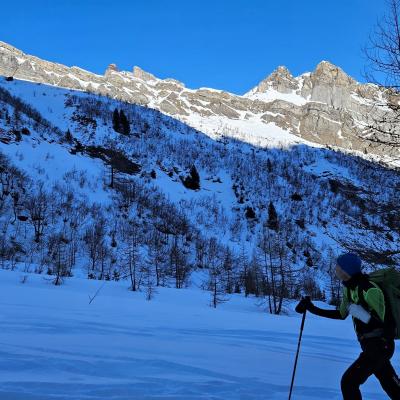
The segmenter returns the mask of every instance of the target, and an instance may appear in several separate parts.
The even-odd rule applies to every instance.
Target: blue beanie
[[[337,258],[337,263],[341,269],[351,276],[361,272],[361,260],[356,254],[352,253],[345,253],[347,254],[343,254]]]

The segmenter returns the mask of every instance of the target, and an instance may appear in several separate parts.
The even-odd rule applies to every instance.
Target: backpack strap
[[[370,308],[364,297],[362,293],[362,290],[360,286],[357,286],[358,302],[365,310],[369,311]],[[351,293],[351,290],[348,286],[347,289],[347,298],[349,302],[350,303],[354,303]]]
[[[365,299],[364,297],[362,288],[359,285],[358,288],[358,299],[359,303],[366,311],[370,312],[372,311],[369,305]]]

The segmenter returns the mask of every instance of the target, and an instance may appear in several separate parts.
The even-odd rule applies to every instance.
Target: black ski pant
[[[376,376],[385,392],[386,392],[390,399],[395,400],[400,400],[400,381],[390,361],[395,349],[394,340],[379,338],[366,339],[361,342],[362,352],[358,358],[347,370],[344,374],[341,381],[341,388],[344,400],[362,400],[361,392],[359,387],[372,375]]]

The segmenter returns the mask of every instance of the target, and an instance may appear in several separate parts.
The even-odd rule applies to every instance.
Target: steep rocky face
[[[379,112],[372,106],[376,101],[385,102],[390,100],[383,89],[369,84],[359,84],[338,67],[326,61],[321,62],[312,73],[307,73],[294,78],[286,67],[280,67],[244,96],[240,96],[217,90],[204,88],[193,90],[186,88],[184,84],[174,79],[159,79],[138,67],[134,67],[133,72],[119,71],[115,63],[110,65],[103,76],[94,74],[77,67],[70,67],[42,60],[36,57],[28,55],[6,43],[0,42],[0,75],[68,88],[82,90],[157,109],[164,113],[175,117],[201,130],[211,118],[218,118],[220,123],[230,127],[236,121],[253,121],[266,124],[273,124],[291,133],[314,143],[334,146],[387,156],[397,156],[399,151],[389,145],[375,145],[364,138],[371,113]],[[249,141],[253,140],[250,132],[246,132]]]

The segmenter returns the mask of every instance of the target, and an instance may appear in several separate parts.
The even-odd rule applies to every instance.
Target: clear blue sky
[[[365,62],[361,49],[366,42],[375,22],[385,11],[385,0],[165,0],[53,0],[11,1],[1,1],[0,40],[7,42],[29,54],[71,66],[76,65],[88,70],[102,74],[109,63],[116,63],[120,69],[130,70],[137,65],[161,78],[173,77],[184,82],[188,87],[195,88],[204,86],[222,89],[241,94],[249,90],[279,65],[286,65],[294,75],[313,70],[320,60],[328,60],[338,65],[355,78],[362,81],[362,74]]]

